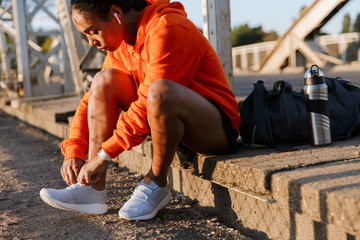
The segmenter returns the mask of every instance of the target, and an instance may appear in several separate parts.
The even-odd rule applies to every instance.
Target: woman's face
[[[72,18],[75,25],[78,31],[86,35],[91,46],[96,45],[99,50],[106,51],[114,51],[118,48],[120,44],[123,39],[121,32],[122,32],[121,25],[113,18],[109,21],[104,21],[99,18],[95,15],[90,14],[86,12],[81,12],[77,10],[72,10]]]

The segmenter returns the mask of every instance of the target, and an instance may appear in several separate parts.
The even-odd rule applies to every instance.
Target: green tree
[[[43,52],[48,53],[50,50],[52,42],[53,41],[52,37],[48,36],[38,36],[37,35],[36,40],[38,44],[38,45],[42,47]]]
[[[41,47],[42,47],[42,49],[46,54],[49,53],[50,49],[51,51],[51,47],[53,40],[53,38],[49,37],[47,37]]]
[[[349,33],[350,31],[351,20],[350,15],[349,13],[348,13],[344,15],[343,23],[342,32],[343,33]]]
[[[271,31],[267,33],[263,36],[263,42],[270,41],[274,41],[278,39],[278,35],[276,31]]]
[[[354,22],[352,31],[355,32],[360,32],[360,14],[359,12]]]
[[[14,44],[15,41],[14,38],[11,37],[7,34],[5,34],[5,40],[8,47],[8,51],[15,51],[15,47],[16,47]]]
[[[8,44],[9,45],[14,43],[14,39],[12,38],[7,34],[5,34],[6,44]]]
[[[250,28],[248,24],[244,24],[233,28],[232,33],[232,45],[233,47],[238,46],[256,43],[265,41],[269,41],[276,40],[278,37],[276,32],[274,31],[267,33],[263,31],[261,26],[256,27],[254,28]]]
[[[300,10],[300,15],[303,11],[304,10],[306,9],[306,5],[305,5],[301,7]]]

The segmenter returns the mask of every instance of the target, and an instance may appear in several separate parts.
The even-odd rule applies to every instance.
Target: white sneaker
[[[71,186],[61,190],[46,188],[41,189],[40,194],[41,199],[53,207],[65,210],[72,210],[81,212],[85,213],[98,214],[103,214],[108,211],[108,207],[106,203],[106,190],[101,191],[97,191],[89,186],[82,186],[80,182]]]
[[[158,211],[163,208],[170,203],[171,199],[171,194],[170,190],[168,186],[161,188],[151,180],[149,185],[145,184],[141,181],[133,193],[130,198],[119,211],[119,217],[130,220],[148,220],[154,218]]]

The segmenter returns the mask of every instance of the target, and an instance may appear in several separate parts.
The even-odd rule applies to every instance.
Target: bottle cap
[[[324,79],[324,75],[317,65],[312,65],[305,73],[304,77],[305,81],[305,85],[312,85],[321,84],[325,83]]]

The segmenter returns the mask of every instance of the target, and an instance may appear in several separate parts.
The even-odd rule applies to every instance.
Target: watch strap
[[[110,161],[113,159],[108,155],[107,154],[102,148],[98,151],[97,155],[98,155],[106,161]]]

